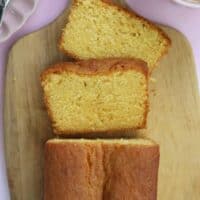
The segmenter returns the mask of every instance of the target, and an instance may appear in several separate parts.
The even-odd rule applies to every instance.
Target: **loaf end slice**
[[[131,59],[107,59],[103,60],[91,60],[72,63],[68,62],[58,64],[45,70],[41,76],[41,82],[44,92],[45,103],[50,117],[53,123],[55,133],[60,134],[70,134],[100,132],[117,132],[123,130],[128,130],[132,129],[145,128],[148,109],[148,69],[145,63],[139,60]]]
[[[113,140],[85,140],[81,139],[65,140],[54,139],[47,142],[45,148],[45,181],[44,194],[45,200],[55,200],[68,199],[73,200],[80,199],[84,200],[93,199],[99,200],[104,199],[109,199],[116,200],[120,199],[149,200],[156,200],[157,192],[157,183],[159,160],[159,146],[155,143],[147,139]]]
[[[171,42],[167,35],[158,27],[152,23],[130,11],[111,3],[111,2],[99,0],[77,0],[73,3],[69,17],[69,21],[63,31],[59,45],[60,49],[72,57],[83,60],[93,58],[97,59],[112,58],[138,58],[144,60],[148,65],[151,72],[160,59],[168,50]]]

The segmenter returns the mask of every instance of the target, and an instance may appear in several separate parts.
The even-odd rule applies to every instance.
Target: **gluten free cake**
[[[109,0],[74,0],[71,9],[68,22],[63,31],[59,45],[60,49],[72,57],[78,59],[89,59],[93,58],[97,59],[112,58],[138,58],[144,60],[148,65],[151,72],[161,57],[167,52],[171,42],[167,35],[158,27],[154,24],[130,11],[114,4]]]
[[[159,146],[151,140],[144,139],[116,140],[92,140],[74,139],[66,140],[55,139],[47,141],[45,148],[45,175],[44,200],[109,200],[156,200],[157,192],[157,183],[159,160]]]
[[[134,59],[105,59],[103,60],[90,60],[71,63],[69,62],[61,63],[47,69],[41,74],[41,82],[44,92],[44,97],[48,112],[53,124],[55,133],[60,134],[74,134],[81,133],[104,132],[114,132],[118,131],[142,128],[146,127],[146,121],[148,110],[148,69],[145,63],[142,61]]]

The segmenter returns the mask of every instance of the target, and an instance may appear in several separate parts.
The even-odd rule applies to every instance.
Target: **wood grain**
[[[42,200],[43,182],[43,158],[44,144],[48,138],[53,137],[51,127],[44,107],[39,79],[40,74],[45,67],[61,60],[68,60],[57,50],[57,42],[61,34],[61,30],[66,22],[67,9],[54,23],[43,29],[27,36],[23,38],[14,45],[10,53],[6,71],[6,80],[4,114],[4,126],[6,155],[8,174],[12,200]],[[156,80],[156,82],[151,81],[150,88],[150,112],[148,118],[148,128],[144,132],[150,137],[154,139],[160,144],[161,152],[158,192],[158,200],[165,200],[173,199],[180,200],[195,200],[200,199],[200,147],[199,143],[200,139],[200,101],[192,52],[187,40],[178,32],[170,28],[165,27],[164,29],[169,35],[172,40],[173,44],[169,54],[162,61],[152,75]]]

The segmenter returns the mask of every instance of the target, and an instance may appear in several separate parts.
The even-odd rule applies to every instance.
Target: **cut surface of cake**
[[[148,109],[148,69],[145,63],[139,60],[131,59],[106,59],[104,60],[94,60],[82,61],[73,63],[69,62],[61,63],[47,69],[41,74],[41,82],[44,92],[45,102],[56,133],[66,134],[96,132],[113,132],[117,131],[141,128],[145,128]]]
[[[159,59],[167,52],[171,42],[167,35],[162,30],[152,23],[130,11],[129,11],[110,2],[101,0],[76,0],[73,4],[69,16],[69,20],[63,31],[59,45],[61,50],[62,50],[72,57],[79,59],[89,59],[93,58],[98,59],[118,57],[123,58],[138,58],[143,60],[148,63],[151,72],[154,67],[155,67]]]
[[[45,175],[44,198],[46,200],[61,200],[66,199],[75,200],[79,199],[84,200],[100,200],[104,199],[109,200],[120,200],[124,199],[131,200],[156,200],[157,192],[157,183],[159,160],[159,146],[152,141],[145,139],[132,139],[122,140],[124,139],[96,140],[73,139],[67,140],[54,139],[47,142],[45,148]]]

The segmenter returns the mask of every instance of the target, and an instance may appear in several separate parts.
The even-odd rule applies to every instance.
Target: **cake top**
[[[139,72],[141,72],[147,76],[148,76],[148,69],[147,64],[143,61],[139,59],[133,59],[129,58],[125,59],[115,58],[109,58],[101,60],[96,59],[92,59],[83,61],[73,62],[65,62],[59,63],[51,67],[50,67],[43,72],[40,79],[44,80],[47,75],[50,74],[60,74],[65,72],[76,73],[74,74],[85,75],[102,75],[109,74],[113,72],[119,72],[131,70],[135,70]]]

